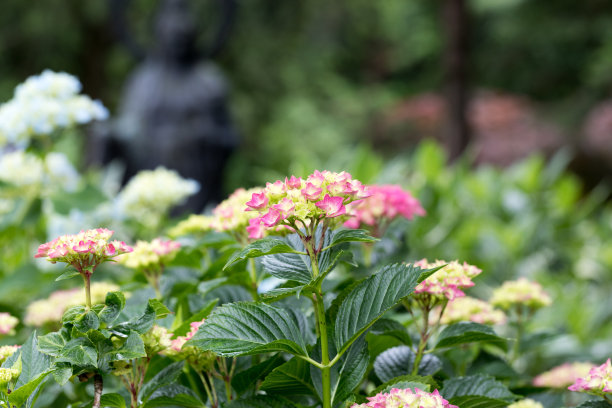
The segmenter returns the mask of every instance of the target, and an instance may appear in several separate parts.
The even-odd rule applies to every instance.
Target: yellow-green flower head
[[[508,408],[544,408],[542,404],[538,402],[531,399],[523,399],[508,406]]]
[[[416,388],[414,390],[408,389],[401,389],[393,388],[387,393],[380,393],[374,396],[368,398],[369,402],[364,404],[354,404],[350,408],[459,408],[451,404],[441,396],[437,390],[431,393],[426,392]]]
[[[602,397],[612,395],[612,365],[611,360],[609,357],[606,362],[600,366],[596,366],[590,369],[589,373],[584,377],[578,378],[575,383],[568,387],[569,390],[578,392],[582,392],[595,395]]]
[[[158,269],[169,262],[175,257],[181,246],[179,242],[159,238],[155,238],[151,242],[143,241],[138,241],[134,247],[132,252],[119,259],[119,263],[123,264],[130,268],[137,269]]]
[[[188,197],[196,193],[200,188],[198,183],[194,180],[182,178],[178,172],[161,167],[154,170],[145,170],[140,172],[133,177],[119,194],[118,199],[119,206],[127,216],[136,220],[145,225],[158,222],[160,218],[166,215],[170,209],[185,202]]]
[[[24,323],[29,326],[40,327],[47,324],[54,324],[60,322],[65,311],[70,307],[85,304],[85,296],[82,289],[74,288],[76,289],[54,291],[48,298],[35,301],[28,305],[26,311],[26,315],[24,319]],[[91,293],[92,303],[103,303],[108,292],[119,291],[119,286],[106,282],[93,282],[90,289]]]
[[[449,301],[445,309],[442,317],[439,323],[447,325],[464,321],[470,321],[482,324],[494,325],[503,323],[507,320],[505,315],[501,310],[494,309],[492,305],[484,301],[467,296],[463,296]]]
[[[460,297],[465,296],[464,292],[459,289],[461,288],[470,287],[474,285],[471,279],[483,272],[475,266],[465,263],[461,264],[457,261],[448,262],[437,259],[434,263],[429,263],[425,258],[413,264],[424,269],[429,269],[438,267],[442,265],[446,265],[418,285],[415,290],[415,294],[426,293],[440,298],[445,297],[450,300]]]
[[[0,368],[0,385],[5,385],[12,381],[16,380],[19,376],[21,372],[17,369],[11,368]]]
[[[186,219],[180,222],[175,226],[168,231],[168,235],[171,237],[179,237],[192,234],[196,234],[212,230],[213,218],[212,216],[209,216],[197,214],[192,214]]]
[[[21,347],[18,345],[7,345],[5,346],[0,346],[0,366],[8,358],[16,352]]]
[[[533,309],[537,309],[551,304],[551,300],[548,294],[544,291],[539,283],[530,281],[523,277],[515,281],[505,281],[502,286],[494,290],[490,303],[505,310],[507,310],[517,305],[523,305]]]
[[[569,386],[578,380],[579,378],[586,377],[591,369],[595,367],[594,364],[587,362],[575,362],[573,363],[565,363],[554,368],[537,376],[533,380],[533,385],[540,387],[546,387],[563,389]]]
[[[17,318],[7,313],[2,312],[0,315],[0,335],[14,335],[15,333],[14,329],[19,322]]]
[[[144,343],[147,356],[151,357],[156,354],[160,353],[166,350],[172,346],[172,341],[171,339],[172,335],[166,328],[156,325],[154,325],[149,332],[145,333],[142,337]]]

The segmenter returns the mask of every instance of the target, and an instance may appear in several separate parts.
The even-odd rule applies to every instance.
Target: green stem
[[[423,326],[421,329],[421,333],[420,340],[415,359],[412,371],[412,375],[418,375],[419,366],[423,356],[427,343],[429,336],[429,307],[422,306],[421,309],[423,316]]]
[[[213,400],[213,396],[211,392],[210,388],[206,379],[201,372],[196,370],[197,373],[200,378],[203,385],[205,389],[206,394],[207,394],[208,401],[210,402],[212,407],[215,407],[217,403],[216,400]],[[211,386],[214,387],[214,384],[211,383]]]
[[[518,358],[520,351],[520,345],[523,334],[524,327],[523,326],[523,315],[521,307],[517,305],[516,313],[517,317],[516,326],[517,330],[516,331],[516,340],[513,346],[512,353],[510,360],[511,363],[515,363]]]
[[[259,301],[259,295],[257,289],[258,289],[258,285],[255,259],[253,258],[249,258],[249,275],[251,280],[250,285],[250,290],[255,301]]]
[[[82,275],[84,281],[85,287],[86,302],[86,306],[87,310],[90,310],[92,305],[91,304],[91,298],[90,281],[91,275],[86,270]]]

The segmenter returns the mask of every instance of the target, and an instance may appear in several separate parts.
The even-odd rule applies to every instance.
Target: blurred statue
[[[155,26],[155,46],[127,81],[116,129],[114,131],[120,154],[126,160],[126,179],[142,169],[152,169],[160,165],[176,170],[184,177],[196,179],[201,185],[200,193],[187,202],[186,207],[193,211],[201,211],[206,203],[222,201],[222,173],[227,160],[238,143],[238,135],[232,123],[227,104],[227,85],[222,75],[211,62],[202,58],[195,47],[196,25],[185,0],[163,0]],[[228,27],[229,15],[226,1],[225,20],[211,55],[217,51]],[[228,8],[233,10],[233,4]]]

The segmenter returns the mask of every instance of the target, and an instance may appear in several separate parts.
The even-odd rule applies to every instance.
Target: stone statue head
[[[195,46],[196,38],[196,24],[190,12],[188,4],[186,0],[163,0],[155,25],[155,33],[156,43],[155,56],[169,62],[177,62],[183,64],[195,62],[197,58],[197,51]]]

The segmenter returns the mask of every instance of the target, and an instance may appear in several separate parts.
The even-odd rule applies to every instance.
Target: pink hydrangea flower
[[[71,235],[64,235],[44,244],[40,245],[35,256],[37,258],[45,258],[52,263],[63,262],[70,264],[81,274],[92,274],[99,264],[108,261],[117,256],[126,253],[131,252],[133,249],[122,241],[116,241],[108,242],[114,231],[102,228],[97,229],[84,230],[77,234]]]
[[[575,383],[568,387],[569,390],[579,392],[583,392],[603,397],[612,394],[612,367],[611,360],[607,359],[605,363],[600,366],[595,366],[589,371],[588,375],[582,378],[578,378]]]
[[[437,297],[444,297],[450,300],[461,297],[466,295],[460,288],[472,287],[474,284],[471,279],[483,272],[478,268],[465,262],[461,264],[457,261],[448,262],[439,260],[433,263],[429,263],[426,259],[424,259],[413,264],[424,269],[434,268],[442,265],[446,265],[418,285],[415,290],[415,294],[425,293]]]
[[[534,386],[556,388],[563,389],[575,383],[580,378],[587,377],[591,369],[595,367],[594,364],[587,362],[575,362],[573,363],[565,363],[554,368],[535,377],[532,382]]]
[[[402,389],[392,388],[389,393],[380,393],[372,397],[368,398],[369,402],[364,404],[353,404],[351,408],[436,408],[459,408],[451,404],[441,396],[436,389],[431,393],[425,392],[416,387],[414,390],[408,389]]]
[[[315,205],[325,211],[327,217],[333,218],[342,215],[346,213],[346,208],[343,204],[344,201],[342,197],[332,197],[326,194],[323,200],[319,201]]]
[[[349,213],[353,216],[344,225],[349,228],[359,228],[365,226],[373,227],[376,231],[384,224],[398,217],[402,217],[411,220],[416,216],[425,216],[425,211],[418,200],[412,196],[410,192],[403,190],[399,185],[371,185],[367,187],[371,195],[368,200],[354,202],[349,207]]]
[[[0,335],[12,335],[15,333],[14,329],[19,322],[19,320],[15,317],[3,311],[0,315]]]
[[[524,305],[532,309],[537,309],[551,304],[551,298],[543,289],[539,283],[530,281],[523,277],[515,281],[506,281],[500,287],[495,289],[490,300],[491,304],[501,308],[507,310],[516,305]]]

